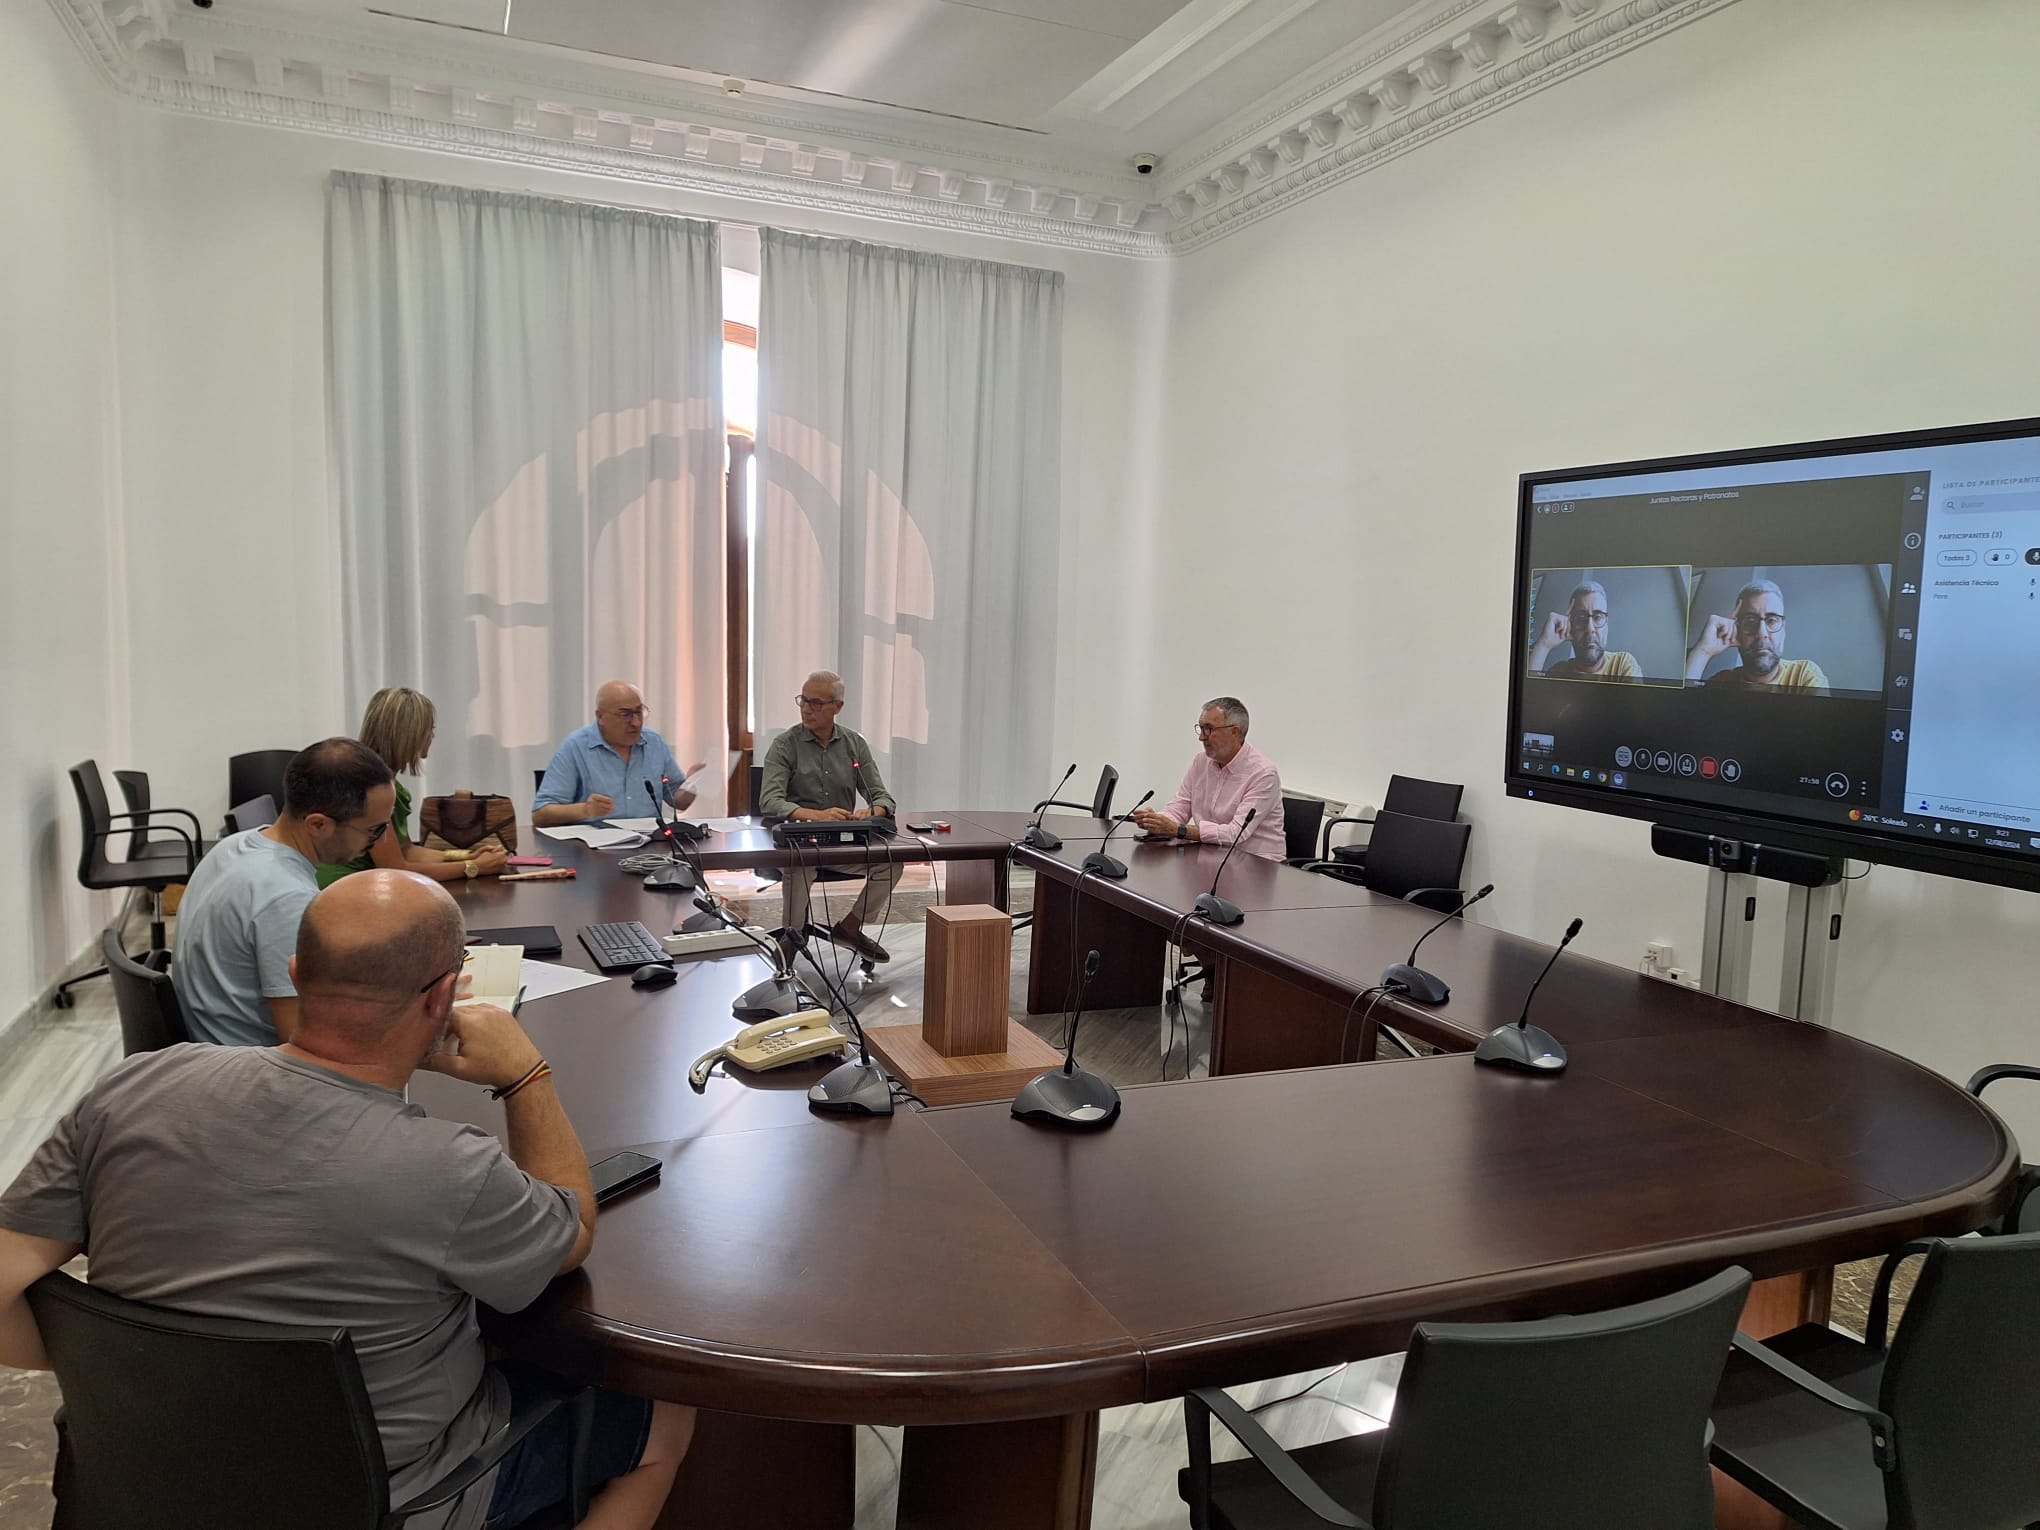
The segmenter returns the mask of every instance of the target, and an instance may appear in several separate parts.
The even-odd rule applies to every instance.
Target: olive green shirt
[[[861,791],[873,809],[895,814],[897,806],[884,783],[867,741],[859,734],[838,725],[825,748],[807,728],[798,726],[782,732],[769,748],[764,763],[758,810],[764,817],[787,818],[798,809],[856,808]]]
[[[399,779],[395,784],[396,800],[389,831],[395,835],[400,851],[408,850],[411,840],[408,828],[412,799],[409,789]],[[367,850],[351,861],[343,863],[317,863],[316,870],[318,884],[321,890],[353,872],[374,869],[373,850]]]

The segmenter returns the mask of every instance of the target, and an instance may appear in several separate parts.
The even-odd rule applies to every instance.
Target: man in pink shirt
[[[1246,742],[1249,718],[1246,706],[1229,695],[1206,702],[1195,728],[1203,751],[1193,759],[1174,798],[1161,811],[1141,810],[1132,815],[1137,826],[1149,835],[1225,846],[1239,840],[1241,851],[1280,862],[1287,854],[1279,772],[1268,758]],[[1250,808],[1256,817],[1242,837],[1241,825]]]

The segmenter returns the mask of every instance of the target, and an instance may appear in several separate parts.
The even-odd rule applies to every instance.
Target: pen
[[[517,1016],[526,991],[526,986],[521,984],[512,1002],[510,1012],[513,1016]]]

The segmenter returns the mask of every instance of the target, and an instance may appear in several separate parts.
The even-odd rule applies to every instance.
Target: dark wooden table
[[[708,1408],[669,1522],[798,1530],[851,1523],[849,1423],[904,1423],[900,1526],[1071,1529],[1087,1524],[1099,1409],[1399,1349],[1416,1319],[1529,1315],[1587,1308],[1668,1290],[1735,1262],[1767,1277],[1876,1253],[1913,1236],[1974,1228],[2009,1195],[2018,1153],[1998,1118],[1951,1084],[1881,1049],[1568,956],[1539,997],[1539,1018],[1572,1045],[1573,1068],[1557,1080],[1498,1074],[1456,1054],[1407,1063],[1264,1072],[1129,1089],[1113,1130],[1073,1136],[1015,1122],[1001,1104],[861,1121],[811,1116],[802,1095],[818,1064],[687,1087],[686,1065],[734,1030],[727,999],[764,971],[740,954],[690,963],[671,989],[638,991],[621,979],[524,1008],[591,1158],[636,1145],[665,1160],[663,1182],[606,1208],[591,1260],[500,1331],[521,1350],[587,1378]],[[1402,955],[1421,924],[1411,910],[1347,889],[1347,907],[1261,908],[1305,896],[1289,878],[1232,871],[1249,920],[1212,938],[1227,970],[1259,965],[1306,994]],[[578,924],[597,918],[656,918],[660,899],[590,854],[591,870],[575,883],[453,885],[473,924],[555,923],[579,966]],[[1467,1037],[1514,1012],[1540,950],[1468,923],[1425,958],[1456,985],[1437,1034]],[[1209,885],[1195,853],[1147,849],[1107,908]],[[501,1112],[479,1091],[421,1074],[412,1095],[434,1112],[499,1129]]]

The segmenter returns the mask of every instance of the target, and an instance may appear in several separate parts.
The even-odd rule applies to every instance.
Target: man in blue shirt
[[[657,817],[646,782],[661,792],[675,810],[683,812],[697,797],[681,783],[707,767],[699,762],[683,773],[664,739],[645,726],[647,710],[638,687],[622,681],[609,681],[598,689],[594,721],[569,735],[554,754],[534,800],[533,824],[541,828],[615,817]]]

